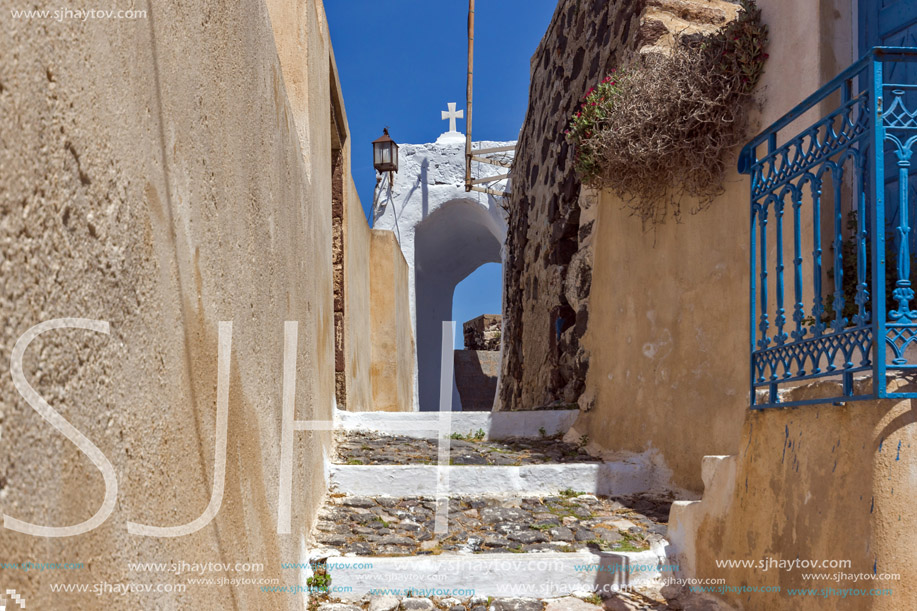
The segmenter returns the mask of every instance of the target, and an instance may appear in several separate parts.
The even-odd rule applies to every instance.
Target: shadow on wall
[[[456,199],[443,204],[416,226],[414,255],[419,405],[421,411],[438,411],[442,322],[452,320],[452,306],[455,287],[479,267],[487,263],[501,263],[502,230],[497,226],[493,217],[487,209],[474,199]],[[459,409],[460,399],[454,387],[453,410]]]
[[[500,352],[493,350],[464,350],[454,350],[454,378],[461,400],[462,411],[492,411],[496,394],[500,362]]]

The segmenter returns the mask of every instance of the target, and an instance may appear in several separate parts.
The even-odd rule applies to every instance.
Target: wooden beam
[[[481,157],[476,155],[472,155],[471,160],[479,162],[507,168],[512,168],[512,162],[506,161],[484,157]]]
[[[482,155],[501,152],[505,152],[514,151],[516,147],[515,145],[509,145],[503,146],[490,148],[486,149],[472,149],[471,152],[472,155]]]
[[[503,197],[509,197],[511,194],[507,191],[500,191],[492,188],[486,187],[482,187],[474,185],[470,186],[470,190],[486,193],[494,196]]]
[[[509,177],[509,173],[501,175],[474,179],[473,179],[468,182],[469,185],[473,185],[499,181],[505,179]]]

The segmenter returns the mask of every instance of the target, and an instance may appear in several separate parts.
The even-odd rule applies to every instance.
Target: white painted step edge
[[[510,437],[522,437],[537,438],[543,435],[552,436],[567,433],[579,414],[579,410],[548,410],[501,412],[449,412],[441,416],[439,412],[351,412],[335,409],[334,418],[336,430],[389,433],[419,438],[434,438],[441,435],[446,436],[452,433],[468,434],[483,430],[487,439],[504,439]]]
[[[440,492],[451,496],[550,495],[566,489],[597,495],[627,495],[659,489],[659,482],[654,481],[654,470],[641,461],[619,461],[600,463],[574,463],[539,465],[503,466],[377,465],[379,466],[332,464],[329,470],[329,483],[334,492],[357,496],[391,496],[396,497],[433,496]],[[444,485],[441,491],[436,487],[441,477]]]
[[[671,574],[664,553],[665,541],[661,541],[650,550],[639,552],[573,552],[569,553],[549,552],[456,554],[396,557],[333,556],[326,558],[333,584],[331,596],[346,599],[355,599],[377,590],[392,590],[391,595],[411,590],[414,595],[550,598],[573,594],[612,592],[631,587],[658,587],[662,579]],[[310,552],[310,560],[324,556],[321,549]]]

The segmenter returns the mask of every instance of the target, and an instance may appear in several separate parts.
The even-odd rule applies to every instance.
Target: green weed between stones
[[[467,441],[471,442],[476,441],[481,441],[485,438],[486,434],[483,429],[479,429],[475,432],[470,431],[464,435],[460,433],[456,432],[451,434],[449,438],[456,440]]]
[[[327,593],[330,589],[332,578],[325,564],[321,564],[314,567],[313,575],[307,578],[307,585],[310,590],[321,593]]]

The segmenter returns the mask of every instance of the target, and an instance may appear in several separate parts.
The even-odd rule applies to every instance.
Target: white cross
[[[456,111],[456,103],[447,103],[448,111],[441,111],[442,121],[447,119],[450,121],[449,128],[450,126],[449,132],[456,132],[456,119],[464,118],[464,114],[463,110]]]

